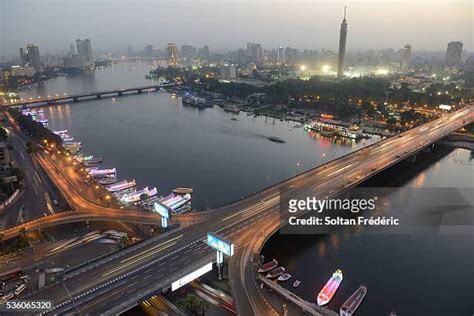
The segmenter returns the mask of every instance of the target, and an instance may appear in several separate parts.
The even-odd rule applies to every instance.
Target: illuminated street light
[[[305,71],[306,69],[306,65],[301,65],[300,68],[301,71]]]

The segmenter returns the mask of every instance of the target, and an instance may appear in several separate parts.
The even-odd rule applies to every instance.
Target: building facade
[[[89,66],[93,66],[94,61],[91,47],[91,43],[90,39],[86,39],[82,40],[81,39],[77,39],[76,41],[77,53],[82,56],[84,57],[84,59]]]

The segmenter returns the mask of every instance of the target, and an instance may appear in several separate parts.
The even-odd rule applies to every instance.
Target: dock
[[[266,287],[271,289],[287,301],[299,307],[303,312],[308,313],[312,315],[323,316],[338,316],[339,314],[325,307],[320,307],[313,303],[311,303],[303,299],[274,282],[260,275],[259,274],[258,280],[262,282]]]

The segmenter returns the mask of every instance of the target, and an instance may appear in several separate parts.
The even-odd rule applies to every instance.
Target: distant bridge
[[[114,90],[91,92],[72,95],[59,96],[44,98],[25,100],[21,100],[11,105],[21,107],[26,106],[36,106],[53,105],[72,102],[77,103],[77,102],[95,99],[100,99],[103,97],[118,97],[126,95],[135,94],[141,94],[147,91],[157,91],[162,88],[174,86],[174,83],[167,83],[165,84],[153,85]]]

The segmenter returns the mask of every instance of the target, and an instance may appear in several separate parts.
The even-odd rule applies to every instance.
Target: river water
[[[76,140],[83,142],[83,153],[104,157],[103,167],[117,167],[120,179],[137,179],[139,187],[156,186],[161,195],[165,195],[178,186],[194,187],[193,207],[200,209],[222,205],[356,149],[365,143],[330,139],[309,134],[298,124],[261,117],[248,116],[244,112],[234,117],[217,107],[201,110],[182,106],[180,99],[174,99],[167,93],[160,92],[45,107],[45,113],[52,129],[67,129]],[[350,232],[328,235],[274,235],[262,250],[267,258],[277,258],[295,278],[302,280],[301,286],[294,291],[305,299],[314,302],[319,291],[336,268],[343,268],[344,280],[329,307],[336,310],[360,284],[368,285],[368,294],[357,315],[387,315],[393,309],[401,315],[473,315],[472,294],[474,290],[474,242],[472,235],[454,234],[367,234]],[[394,186],[406,191],[412,188],[449,187],[473,188],[473,157],[470,151],[441,148],[423,155],[423,159],[413,163],[405,163],[369,181],[372,186]],[[151,84],[144,77],[151,65],[145,62],[119,64],[75,77],[60,77],[23,93],[24,97],[70,94],[93,91],[124,88]],[[269,136],[280,137],[286,143],[277,143],[267,140]],[[291,281],[286,286],[292,290]]]

